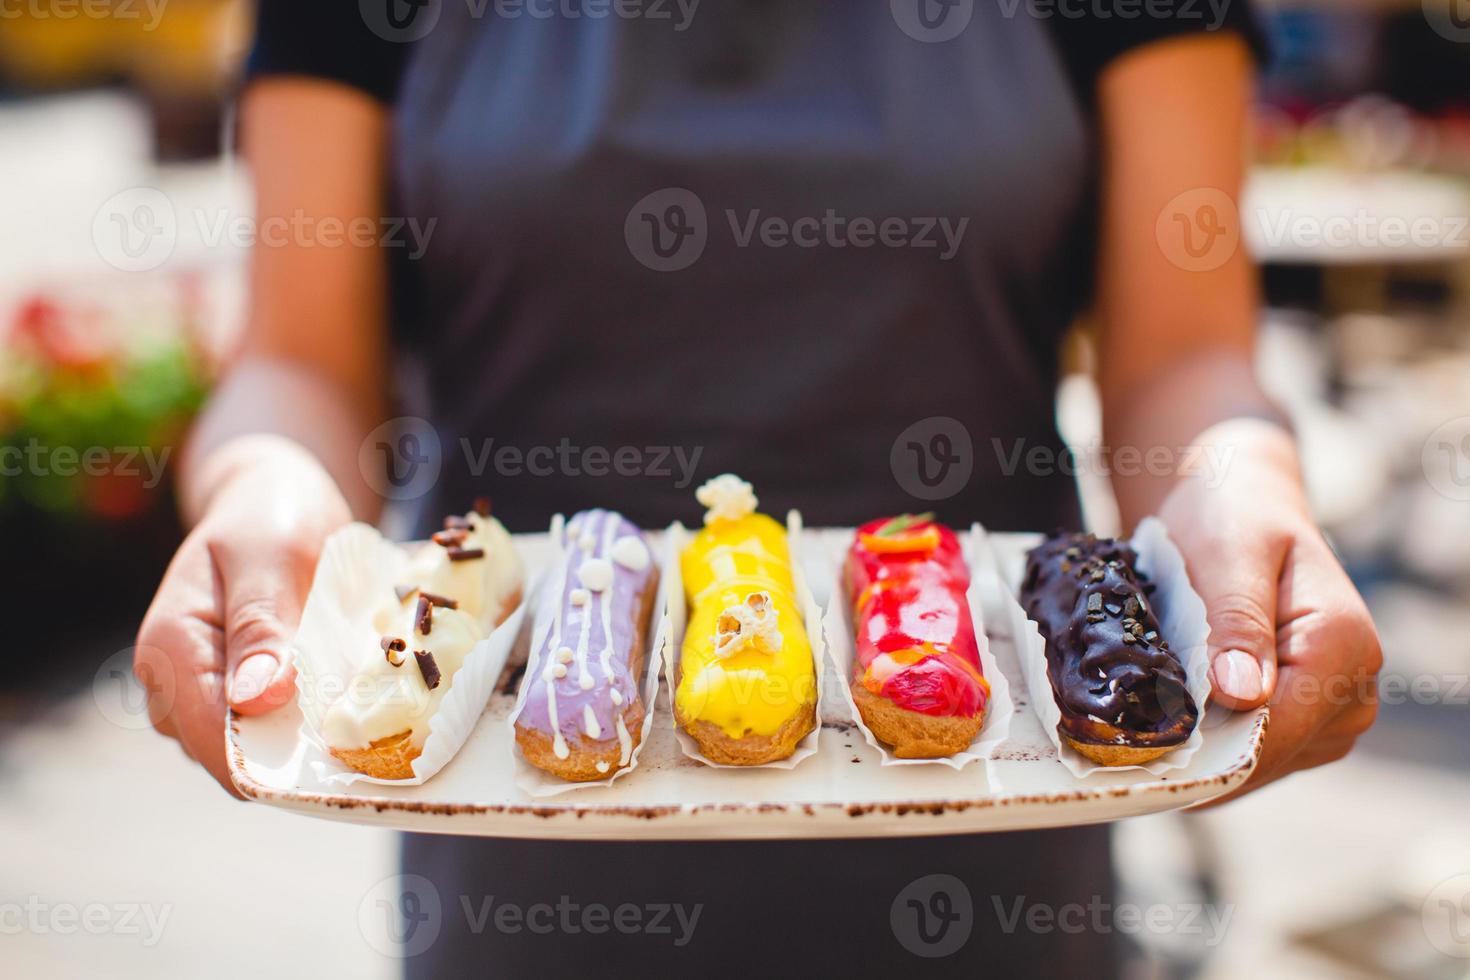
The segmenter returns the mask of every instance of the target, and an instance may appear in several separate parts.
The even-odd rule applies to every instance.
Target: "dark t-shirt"
[[[421,524],[485,491],[512,530],[538,530],[553,512],[613,506],[647,527],[698,519],[693,486],[724,470],[750,478],[768,512],[800,506],[809,524],[857,524],[882,513],[931,508],[950,523],[1034,530],[1077,522],[1076,492],[1052,418],[1059,338],[1090,295],[1095,233],[1094,82],[1105,64],[1137,45],[1179,33],[1246,29],[1246,6],[1230,3],[1222,25],[1205,4],[1129,5],[1104,18],[1095,3],[949,0],[704,0],[703,4],[398,0],[350,5],[262,0],[252,74],[303,73],[354,85],[394,105],[392,211],[433,232],[396,250],[395,321],[403,388],[441,473],[423,487]],[[436,943],[408,963],[414,975],[545,976],[685,973],[698,976],[886,975],[922,967],[928,975],[1112,975],[1108,934],[1030,933],[1007,917],[1018,903],[1107,903],[1111,885],[1105,828],[897,841],[605,845],[408,838],[404,870],[434,884],[446,913]],[[460,909],[493,894],[512,904],[692,902],[705,908],[693,940],[679,947],[662,935],[478,931]],[[956,876],[972,896],[974,937],[954,956],[926,961],[904,946],[889,914],[908,883],[937,872]]]

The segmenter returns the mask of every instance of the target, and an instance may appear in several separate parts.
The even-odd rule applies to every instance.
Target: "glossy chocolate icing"
[[[1125,541],[1058,532],[1030,552],[1021,592],[1022,604],[1045,638],[1049,678],[1061,709],[1060,726],[1065,734],[1080,742],[1156,747],[1178,744],[1188,738],[1198,718],[1198,708],[1189,694],[1183,665],[1160,634],[1159,623],[1147,594],[1153,589],[1135,568],[1137,555]]]

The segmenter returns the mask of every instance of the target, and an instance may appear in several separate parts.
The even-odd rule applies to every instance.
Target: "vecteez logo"
[[[372,33],[384,40],[395,43],[411,43],[424,37],[436,26],[442,11],[442,0],[359,0],[359,11],[364,23]]]
[[[708,221],[704,205],[698,196],[688,189],[671,187],[658,190],[640,199],[629,212],[625,220],[624,233],[626,245],[635,259],[648,268],[661,272],[681,271],[693,265],[704,252],[708,238]]]
[[[359,446],[358,460],[360,473],[371,488],[385,500],[417,500],[434,488],[439,478],[443,459],[442,446],[436,430],[428,421],[418,417],[407,416],[388,420],[372,430]]]
[[[896,481],[905,492],[920,500],[936,501],[953,497],[967,486],[973,472],[974,462],[973,440],[968,430],[959,420],[946,416],[934,416],[919,421],[905,428],[894,441],[890,453],[890,467]]]
[[[1161,211],[1156,220],[1155,232],[1158,245],[1167,259],[1178,268],[1192,272],[1205,272],[1220,268],[1235,254],[1240,244],[1241,230],[1237,205],[1231,197],[1217,188],[1201,187],[1186,191],[1172,198]]]
[[[1470,40],[1470,0],[1422,0],[1422,9],[1425,19],[1433,30],[1442,37],[1453,42],[1464,43]]]
[[[1426,479],[1434,490],[1450,500],[1470,501],[1470,415],[1447,421],[1430,434],[1422,447],[1421,462]]]
[[[443,906],[440,894],[433,882],[422,875],[393,875],[379,882],[364,895],[358,906],[357,915],[359,931],[369,946],[381,955],[392,958],[411,958],[428,950],[438,939],[443,923]]]
[[[726,208],[721,211],[731,246],[738,249],[865,249],[876,248],[928,250],[941,261],[950,261],[957,255],[970,221],[969,217],[844,215],[829,206],[818,213],[772,214],[761,208]],[[629,211],[624,222],[624,239],[631,255],[645,267],[662,272],[683,271],[702,257],[712,231],[704,203],[697,195],[685,188],[665,188],[642,197]]]
[[[974,0],[890,0],[890,11],[895,22],[904,33],[915,40],[927,43],[940,43],[954,39],[966,29],[972,19],[974,10]]]
[[[1421,906],[1421,921],[1426,936],[1433,947],[1445,956],[1460,959],[1470,959],[1470,873],[1462,873],[1441,881],[1429,892]]]
[[[150,701],[161,717],[170,714],[175,699],[178,686],[172,662],[161,648],[139,647],[120,650],[105,659],[94,675],[92,689],[95,706],[105,719],[119,728],[129,731],[143,731],[151,728]]]
[[[970,891],[962,880],[950,874],[931,874],[911,882],[896,895],[890,907],[890,925],[894,936],[905,949],[916,956],[929,959],[946,957],[960,950],[969,940],[974,924],[973,903]]]
[[[107,199],[94,214],[92,232],[94,246],[104,261],[123,272],[143,272],[158,268],[172,256],[178,237],[178,220],[172,202],[162,191],[149,187],[137,187],[122,191]]]

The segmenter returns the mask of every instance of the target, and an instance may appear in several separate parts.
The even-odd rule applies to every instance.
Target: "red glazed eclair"
[[[980,665],[978,642],[967,599],[970,576],[955,533],[925,516],[904,515],[870,522],[859,528],[847,558],[845,575],[856,635],[856,647],[851,685],[854,700],[867,727],[900,758],[941,758],[968,748],[982,727],[991,690]]]

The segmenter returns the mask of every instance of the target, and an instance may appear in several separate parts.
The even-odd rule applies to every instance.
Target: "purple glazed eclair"
[[[641,695],[649,624],[659,575],[641,530],[617,513],[602,509],[579,512],[563,528],[558,542],[562,556],[536,607],[533,636],[539,638],[526,666],[524,700],[514,722],[517,742],[529,763],[568,781],[598,781],[629,765],[641,735],[646,707]]]

